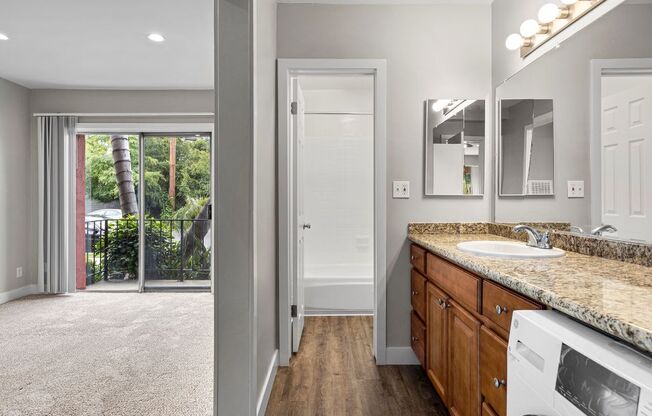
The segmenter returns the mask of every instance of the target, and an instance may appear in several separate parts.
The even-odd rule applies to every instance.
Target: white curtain
[[[39,286],[45,293],[65,293],[75,290],[75,184],[76,150],[75,141],[76,117],[51,116],[38,118],[39,196]]]

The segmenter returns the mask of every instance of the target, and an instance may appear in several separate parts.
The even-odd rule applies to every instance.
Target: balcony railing
[[[210,219],[145,219],[145,280],[172,280],[177,281],[210,279],[211,252]],[[92,220],[85,222],[86,250],[86,276],[87,286],[102,280],[118,280],[137,279],[138,274],[139,244],[139,220],[135,218]]]

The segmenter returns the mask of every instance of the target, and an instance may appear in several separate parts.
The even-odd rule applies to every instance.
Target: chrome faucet
[[[553,248],[550,242],[549,233],[548,231],[541,233],[535,229],[529,226],[525,225],[518,225],[513,228],[513,232],[517,233],[520,232],[528,232],[528,240],[527,245],[533,247],[544,249],[551,249]]]
[[[571,232],[576,232],[580,234],[584,234],[584,229],[578,226],[571,226],[570,229]]]
[[[608,224],[604,225],[602,225],[596,228],[591,231],[591,234],[597,236],[601,236],[605,232],[615,232],[619,231],[613,226]]]

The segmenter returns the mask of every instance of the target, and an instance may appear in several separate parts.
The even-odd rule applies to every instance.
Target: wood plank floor
[[[312,415],[346,416],[369,415],[426,415],[447,416],[447,411],[429,382],[425,373],[419,366],[376,366],[372,352],[372,317],[307,317],[300,352],[294,356],[289,367],[279,368],[274,384],[267,410],[267,416]]]

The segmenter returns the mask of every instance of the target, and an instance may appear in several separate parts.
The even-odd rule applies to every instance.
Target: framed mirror
[[[425,163],[424,167],[425,181],[425,196],[456,196],[465,197],[482,196],[484,191],[485,147],[485,100],[461,99],[430,99],[425,102]]]
[[[553,99],[504,99],[499,102],[498,160],[499,166],[499,196],[554,196],[554,132]]]

